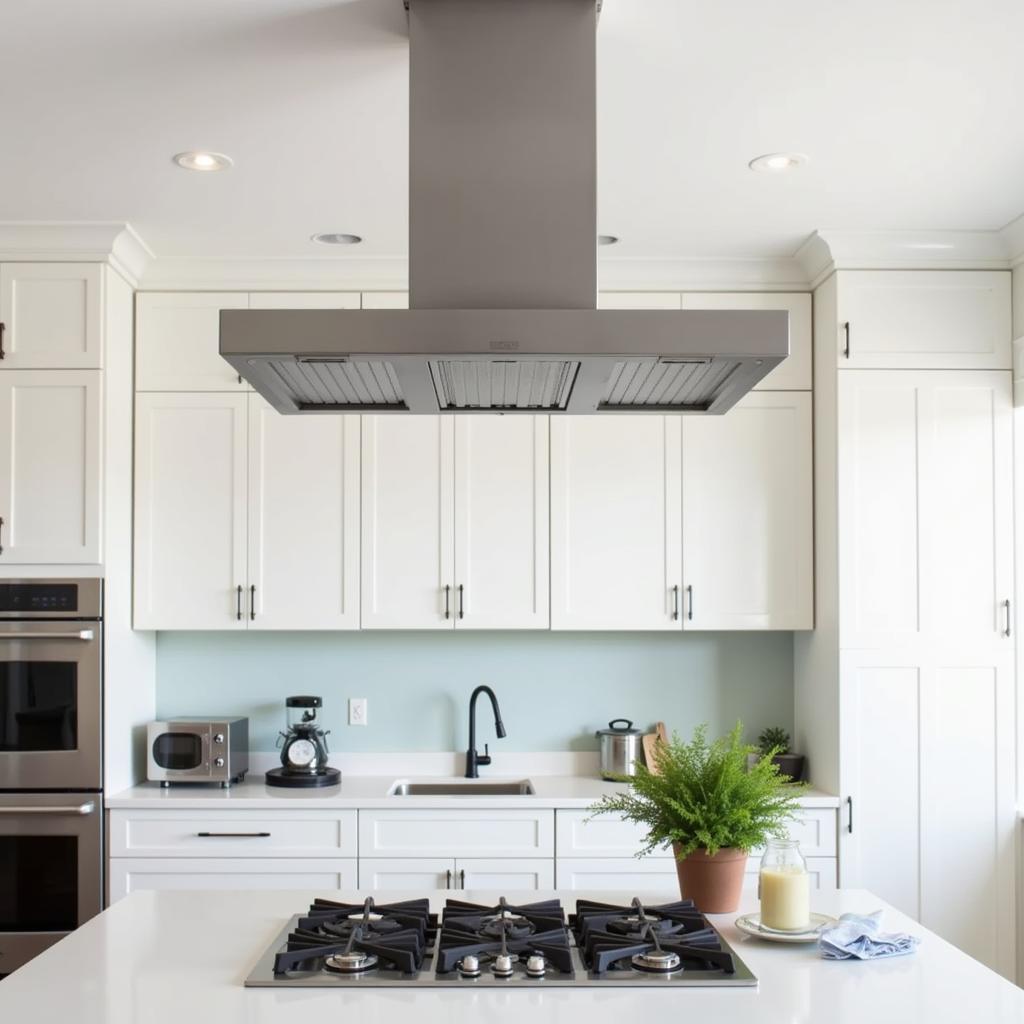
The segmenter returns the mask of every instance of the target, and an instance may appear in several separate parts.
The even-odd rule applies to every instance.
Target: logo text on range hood
[[[788,355],[788,316],[784,311],[596,310],[596,35],[598,7],[594,0],[408,0],[410,41],[410,310],[226,310],[221,313],[221,354],[280,412],[519,412],[584,413],[628,411],[725,412]]]

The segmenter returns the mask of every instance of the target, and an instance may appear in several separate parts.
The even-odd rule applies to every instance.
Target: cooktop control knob
[[[513,958],[508,954],[498,954],[495,958],[492,968],[492,972],[496,977],[507,978],[513,976]]]
[[[528,976],[533,978],[544,977],[546,970],[546,962],[544,956],[537,954],[529,956],[526,966],[526,972]]]
[[[478,957],[474,955],[470,954],[463,958],[459,965],[459,970],[462,977],[469,978],[475,978],[480,976],[480,966]]]
[[[217,757],[214,761],[215,766],[219,768],[225,766],[225,759],[222,757]]]
[[[213,742],[217,744],[223,744],[225,739],[224,734],[222,733],[216,733],[213,738]]]

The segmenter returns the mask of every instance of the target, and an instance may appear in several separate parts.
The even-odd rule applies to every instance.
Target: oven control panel
[[[29,613],[38,612],[63,612],[72,613],[78,611],[78,588],[76,584],[52,584],[48,583],[28,584],[0,584],[0,611]]]

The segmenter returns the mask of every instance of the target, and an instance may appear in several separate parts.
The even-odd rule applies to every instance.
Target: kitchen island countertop
[[[407,1022],[457,1024],[585,1021],[600,1024],[641,1018],[712,1021],[716,1024],[925,1024],[958,1024],[973,1020],[993,1024],[1019,1024],[1024,1018],[1024,992],[891,908],[886,908],[885,928],[913,931],[923,939],[917,952],[910,956],[875,962],[826,962],[812,946],[778,946],[740,936],[730,914],[713,919],[759,979],[758,989],[672,988],[639,990],[609,987],[507,991],[455,989],[245,989],[243,979],[292,914],[302,909],[314,896],[339,897],[337,892],[140,892],[130,895],[0,983],[0,1020],[104,1024],[293,1024],[297,1021]],[[866,890],[814,894],[814,909],[830,913],[873,910],[885,904]],[[538,900],[558,894],[569,907],[577,897],[627,902],[632,893],[531,893]],[[497,893],[469,891],[465,898],[493,904]],[[675,893],[646,893],[650,903],[672,899]],[[381,901],[425,894],[373,893]],[[447,893],[433,892],[430,899],[439,907]]]

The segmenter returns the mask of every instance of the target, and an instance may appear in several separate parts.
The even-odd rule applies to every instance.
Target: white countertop
[[[392,808],[553,808],[587,808],[600,799],[602,795],[624,790],[626,786],[587,776],[531,775],[527,772],[515,777],[530,779],[536,793],[528,796],[486,796],[400,797],[387,795],[396,780],[410,777],[401,775],[363,776],[344,773],[340,786],[311,790],[295,790],[267,787],[261,775],[251,776],[242,783],[225,790],[214,784],[177,784],[163,790],[158,783],[145,783],[105,799],[106,808],[146,809],[167,808],[188,810],[245,809],[281,809],[312,806],[327,809]],[[839,802],[838,798],[810,788],[800,794],[799,804],[808,808],[836,808]],[[503,776],[489,775],[485,780],[500,781]],[[437,781],[436,779],[416,776],[416,781]]]
[[[604,988],[507,991],[407,989],[244,989],[243,979],[292,914],[303,910],[315,895],[338,898],[337,892],[142,892],[130,895],[0,983],[0,1020],[89,1024],[265,1024],[351,1020],[371,1024],[480,1024],[551,1024],[578,1021],[597,1024],[643,1019],[706,1021],[716,1024],[867,1024],[1020,1024],[1024,1019],[1024,992],[891,908],[886,908],[886,929],[913,931],[923,940],[912,956],[873,962],[830,962],[822,960],[813,946],[781,946],[741,936],[732,924],[734,914],[714,919],[760,981],[757,989],[669,988],[654,990]],[[813,908],[828,913],[875,910],[885,904],[867,891],[814,893]],[[633,893],[558,893],[568,905],[579,896],[627,902]],[[496,893],[469,891],[466,899],[494,904]],[[677,897],[676,893],[647,893],[651,903]],[[379,901],[420,894],[373,893]],[[449,893],[430,893],[437,906]]]

